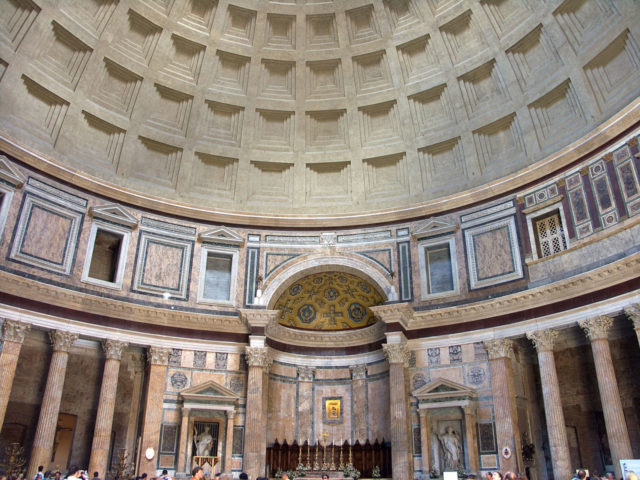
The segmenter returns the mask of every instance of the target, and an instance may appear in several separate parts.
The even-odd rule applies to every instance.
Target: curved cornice
[[[640,123],[640,97],[588,134],[551,155],[519,171],[494,181],[455,194],[416,204],[380,210],[341,214],[337,213],[294,215],[255,213],[229,210],[201,208],[196,205],[169,200],[118,186],[69,167],[51,158],[29,149],[11,137],[0,135],[0,149],[30,166],[80,188],[122,203],[181,217],[229,225],[241,225],[257,227],[292,228],[325,228],[328,224],[333,228],[350,227],[411,220],[463,208],[499,195],[507,194],[570,166],[584,157],[594,154],[603,147]]]
[[[266,334],[268,338],[285,344],[308,347],[320,347],[341,348],[359,345],[366,345],[375,343],[384,340],[385,324],[380,321],[368,327],[355,330],[333,331],[322,331],[304,330],[289,328],[272,321],[268,326],[266,330]]]

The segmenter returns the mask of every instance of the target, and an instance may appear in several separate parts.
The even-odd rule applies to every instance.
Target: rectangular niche
[[[306,62],[306,90],[307,98],[315,99],[341,98],[345,96],[341,59],[331,59],[333,60],[313,61]]]
[[[94,222],[91,227],[86,258],[82,275],[82,281],[110,288],[122,289],[127,252],[132,230],[114,225],[100,222]]]
[[[383,91],[392,87],[391,79],[385,51],[380,51],[353,57],[354,75],[354,79],[357,93],[362,94]]]
[[[417,135],[423,135],[433,131],[449,127],[455,124],[456,120],[454,112],[446,84],[442,84],[427,90],[413,95],[408,98],[414,126]]]
[[[238,94],[246,94],[248,83],[250,64],[250,58],[248,57],[218,50],[216,53],[217,59],[212,82],[210,88],[214,90]]]
[[[433,50],[430,35],[427,34],[397,47],[401,67],[405,84],[413,83],[419,80],[433,76],[441,71],[437,56]]]
[[[209,100],[205,100],[207,107],[205,114],[205,118],[202,124],[202,131],[201,140],[213,144],[224,144],[236,147],[240,146],[242,138],[244,111],[244,107],[216,102]]]
[[[500,73],[497,68],[495,58],[458,78],[459,85],[461,90],[465,108],[469,117],[477,116],[491,110],[494,105],[502,105],[510,99]]]
[[[260,161],[250,161],[249,187],[248,198],[250,202],[256,202],[283,203],[290,204],[293,199],[293,163],[268,162]]]
[[[422,148],[418,151],[422,175],[423,187],[424,191],[436,191],[445,187],[450,187],[456,183],[451,172],[456,172],[455,178],[462,182],[466,181],[467,173],[466,163],[460,137],[459,137]]]
[[[210,34],[213,22],[218,4],[218,0],[189,0],[187,8],[183,15],[178,22],[180,24],[192,29],[208,35]]]
[[[201,69],[206,48],[205,46],[174,34],[171,37],[171,46],[167,50],[169,58],[169,62],[161,71],[166,74],[179,80],[195,85],[198,81]]]
[[[280,49],[295,50],[296,46],[296,19],[295,15],[267,14],[267,24],[265,34],[265,46],[269,48]]]
[[[506,166],[510,169],[516,168],[524,160],[525,150],[521,131],[515,112],[490,124],[473,131],[474,141],[478,158],[480,162],[481,171],[500,169],[501,172]]]
[[[339,46],[335,14],[313,14],[306,16],[306,38],[307,48],[315,50],[321,50],[335,48]]]
[[[294,112],[290,111],[262,110],[256,110],[256,116],[257,114],[254,146],[270,150],[283,151],[292,151],[294,140]]]
[[[365,43],[381,38],[380,30],[376,19],[374,10],[372,5],[367,5],[356,8],[346,11],[347,26],[347,30],[349,37],[350,44],[353,45]]]
[[[194,241],[180,238],[174,238],[163,235],[158,235],[141,229],[139,236],[137,251],[136,266],[134,274],[132,291],[161,295],[168,293],[175,299],[186,300],[188,296],[188,288],[193,246]]]
[[[193,192],[204,197],[209,197],[213,195],[218,199],[234,200],[237,180],[238,159],[209,154],[200,152],[196,152],[194,161],[192,165],[190,186]]]
[[[401,140],[401,132],[398,118],[397,105],[396,100],[373,105],[363,106],[358,109],[361,127],[361,138],[363,146],[370,146],[395,142]]]
[[[238,254],[238,249],[226,248],[203,244],[201,258],[199,290],[198,293],[198,301],[202,303],[211,303],[233,305],[235,300]]]
[[[291,61],[284,61],[267,59],[263,59],[261,63],[261,70],[259,89],[259,96],[288,99],[295,99],[295,79],[296,75],[295,62]]]
[[[117,35],[118,40],[112,44],[114,48],[131,60],[147,66],[155,50],[162,28],[148,20],[130,8],[128,14],[128,21],[124,30]]]
[[[227,9],[227,15],[223,29],[223,38],[233,42],[240,43],[248,45],[252,45],[254,36],[256,20],[256,11],[238,7],[230,4]]]
[[[487,48],[486,42],[476,22],[471,10],[468,10],[446,24],[440,27],[441,34],[452,63],[458,65],[472,58]]]
[[[393,198],[405,196],[409,193],[409,179],[407,169],[406,153],[399,153],[380,157],[363,159],[364,183],[365,195],[367,199],[378,199]]]
[[[157,187],[162,187],[174,189],[176,188],[183,152],[181,148],[166,144],[144,137],[139,137],[138,148],[138,154],[133,157],[130,174],[131,177],[139,181],[151,183]]]
[[[423,22],[422,16],[420,12],[420,8],[415,0],[384,0],[383,3],[391,27],[394,34],[399,33],[418,25]]]
[[[329,150],[347,150],[349,143],[349,131],[348,131],[346,110],[325,110],[323,111],[314,111],[306,112],[306,124],[305,128],[306,146],[306,150],[310,152],[323,152]]]
[[[345,203],[351,201],[351,167],[350,162],[326,162],[324,163],[307,163],[306,168],[306,200],[311,203],[318,201],[324,203]]]
[[[102,73],[99,83],[94,89],[94,93],[91,99],[95,102],[108,109],[126,117],[130,117],[134,105],[139,93],[142,82],[142,77],[132,72],[105,56]]]
[[[153,99],[150,103],[151,108],[149,109],[148,118],[145,124],[151,127],[168,133],[185,137],[186,134],[193,101],[193,97],[177,90],[171,89],[159,84],[154,84]]]

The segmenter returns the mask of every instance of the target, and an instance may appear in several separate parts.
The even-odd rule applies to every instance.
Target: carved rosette
[[[505,338],[501,338],[499,339],[485,340],[484,342],[485,348],[487,349],[489,360],[501,358],[510,357],[513,353],[513,343],[511,339]]]
[[[3,337],[3,341],[9,341],[22,344],[24,341],[26,335],[30,329],[30,325],[25,323],[13,320],[5,319],[2,327]]]
[[[53,330],[49,332],[50,340],[54,351],[68,352],[74,342],[78,339],[79,335],[78,334],[60,330]]]
[[[628,318],[632,320],[634,325],[634,329],[640,329],[640,303],[635,303],[624,308],[624,312]]]
[[[107,339],[102,343],[102,347],[106,358],[120,360],[122,355],[123,350],[129,345],[125,342],[120,341],[111,339]]]
[[[409,351],[406,344],[383,344],[383,348],[384,352],[389,364],[397,364],[399,363],[406,367],[408,366]]]
[[[147,360],[150,365],[168,365],[169,357],[171,353],[171,349],[162,347],[152,347],[154,346],[148,348],[147,355]]]
[[[526,333],[527,338],[532,341],[534,345],[538,352],[551,351],[553,350],[556,339],[559,333],[557,330],[551,329],[541,330]]]
[[[269,367],[271,363],[271,359],[269,355],[268,349],[265,347],[245,347],[245,354],[247,363],[249,367]]]
[[[351,375],[353,380],[365,380],[366,378],[367,373],[367,369],[366,365],[355,365],[349,367],[351,372]]]
[[[297,368],[298,376],[298,380],[304,382],[312,382],[314,378],[314,374],[315,370],[313,367],[304,366],[300,366]]]
[[[601,315],[599,316],[586,319],[578,322],[580,326],[585,332],[588,338],[592,341],[600,339],[608,339],[608,333],[613,324],[613,319],[605,315]]]

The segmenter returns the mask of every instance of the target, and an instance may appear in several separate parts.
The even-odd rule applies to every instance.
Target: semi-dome
[[[561,4],[504,0],[276,1],[103,1],[63,2],[59,9],[42,8],[29,1],[4,3],[0,91],[4,141],[16,153],[24,149],[35,156],[30,161],[90,189],[134,204],[160,206],[167,200],[175,213],[241,223],[279,223],[308,218],[344,217],[346,223],[362,222],[362,215],[380,213],[382,219],[414,216],[447,196],[460,193],[477,200],[525,184],[540,175],[530,168],[598,127],[629,104],[639,94],[637,31],[639,10],[633,2],[568,1]]]

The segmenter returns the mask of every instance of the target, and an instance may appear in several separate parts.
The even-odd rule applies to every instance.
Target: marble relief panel
[[[167,382],[166,390],[170,392],[177,392],[182,390],[191,386],[191,371],[183,369],[169,368],[167,374],[168,381]]]

